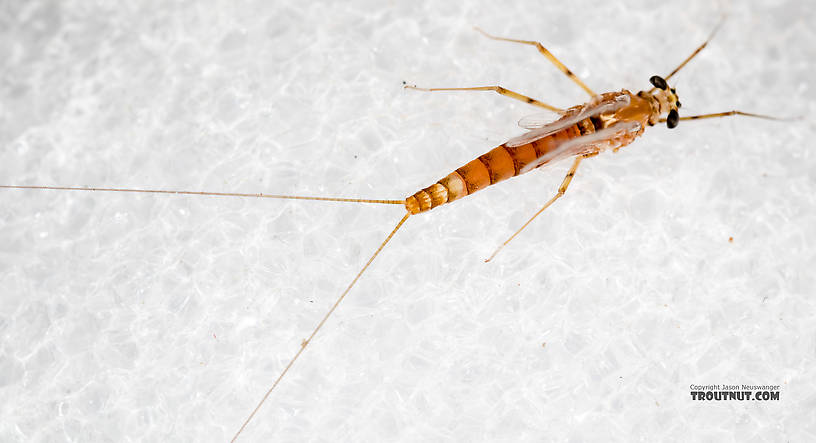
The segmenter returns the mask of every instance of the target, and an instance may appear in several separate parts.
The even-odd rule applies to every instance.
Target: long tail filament
[[[336,309],[369,266],[405,222],[411,214],[407,212],[396,226],[371,256],[366,263],[324,316],[307,339],[302,342],[300,347],[297,352],[292,358],[266,393],[241,426],[232,439],[231,443],[235,442],[239,436],[286,374]]]
[[[163,190],[147,189],[104,188],[86,187],[33,186],[18,185],[0,185],[0,188],[9,189],[61,190],[76,191],[124,192],[135,193],[149,193],[164,194],[187,195],[240,197],[282,199],[326,201],[363,203],[394,204],[404,205],[404,201],[400,200],[364,199],[338,198],[306,196],[281,195],[257,193],[235,193],[192,191]]]

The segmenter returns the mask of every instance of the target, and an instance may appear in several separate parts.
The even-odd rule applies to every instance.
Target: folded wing
[[[630,103],[630,98],[628,94],[621,92],[607,97],[597,96],[585,104],[568,109],[561,118],[551,123],[544,124],[543,126],[533,129],[522,135],[509,140],[505,145],[509,147],[513,147],[520,146],[534,142],[575,124],[582,120],[605,113],[614,112]]]
[[[622,121],[600,130],[593,133],[584,135],[567,141],[563,143],[555,149],[543,155],[527,165],[519,173],[524,173],[547,163],[579,155],[588,154],[593,154],[608,149],[614,149],[627,144],[633,139],[642,128],[640,122]]]

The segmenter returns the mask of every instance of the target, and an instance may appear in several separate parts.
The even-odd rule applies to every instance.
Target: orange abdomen
[[[519,146],[509,147],[503,144],[459,168],[434,184],[405,199],[405,206],[409,213],[416,214],[456,200],[471,194],[488,186],[518,175],[524,171],[524,167],[546,154],[554,150],[564,142],[577,137],[594,129],[592,123],[585,120],[531,143]]]

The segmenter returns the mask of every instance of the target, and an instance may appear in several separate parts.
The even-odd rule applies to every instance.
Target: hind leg
[[[485,262],[489,262],[511,241],[535,219],[556,201],[565,194],[580,164],[583,159],[597,155],[599,153],[590,153],[579,156],[575,159],[573,164],[564,178],[555,195],[537,212],[502,244],[491,255]]]

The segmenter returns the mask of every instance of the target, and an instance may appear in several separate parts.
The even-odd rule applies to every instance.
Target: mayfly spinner
[[[566,158],[574,158],[573,162],[555,194],[493,253],[486,261],[490,260],[538,216],[565,194],[582,161],[609,149],[616,151],[626,146],[643,134],[647,127],[665,122],[668,128],[675,128],[680,121],[739,115],[769,119],[773,117],[737,111],[731,111],[681,117],[679,113],[681,106],[676,89],[667,82],[705,47],[716,32],[716,28],[706,41],[665,77],[654,75],[649,80],[653,88],[634,93],[625,89],[597,94],[582,81],[539,42],[496,37],[479,30],[482,34],[491,39],[533,46],[571,80],[591,97],[586,103],[564,110],[499,86],[490,86],[459,88],[421,88],[409,85],[405,88],[426,91],[494,91],[501,95],[555,112],[561,115],[553,122],[543,122],[538,119],[526,119],[520,123],[529,131],[502,144],[452,172],[435,183],[401,200],[379,200],[281,195],[110,188],[84,188],[47,186],[0,185],[4,189],[28,189],[149,193],[274,198],[405,205],[406,213],[378,247],[306,339],[237,431],[231,441],[235,441],[366,270],[400,228],[410,217],[463,198],[489,186]]]

